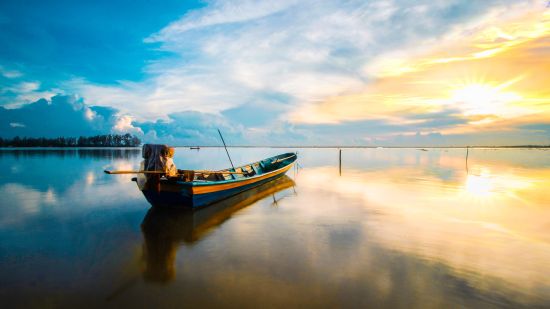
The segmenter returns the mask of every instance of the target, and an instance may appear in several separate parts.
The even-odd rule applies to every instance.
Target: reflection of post
[[[342,149],[339,149],[339,174],[341,177],[342,171]]]
[[[466,159],[466,171],[468,175],[468,162],[469,150],[469,146],[465,147],[467,148]]]

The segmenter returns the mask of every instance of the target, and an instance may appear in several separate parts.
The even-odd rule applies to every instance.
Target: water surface
[[[289,171],[286,177],[197,212],[174,212],[151,208],[128,175],[105,175],[103,169],[133,169],[140,164],[141,152],[134,149],[9,150],[0,150],[0,296],[2,303],[17,307],[128,306],[149,307],[215,306],[222,307],[386,307],[390,308],[471,307],[550,307],[550,152],[542,149],[470,149],[467,163],[465,149],[343,149],[341,165],[338,149],[289,149],[299,153],[298,167]],[[199,151],[177,148],[175,161],[179,169],[220,169],[228,166],[224,148],[204,148]],[[230,148],[234,164],[243,164],[288,151],[284,149],[258,148]]]

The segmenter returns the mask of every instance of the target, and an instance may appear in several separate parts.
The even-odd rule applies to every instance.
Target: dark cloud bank
[[[141,122],[133,121],[130,126],[116,108],[95,106],[89,106],[76,96],[56,95],[49,100],[43,99],[16,109],[7,109],[0,106],[0,137],[11,138],[15,136],[36,137],[72,137],[96,135],[110,133],[132,133],[137,135],[145,142],[166,143],[174,145],[220,145],[217,129],[221,129],[229,145],[278,145],[282,146],[299,145],[386,146],[423,146],[510,145],[510,139],[525,141],[517,144],[550,144],[550,124],[537,124],[525,125],[508,132],[477,132],[476,134],[447,136],[437,133],[437,129],[463,123],[467,121],[451,110],[438,114],[420,115],[416,118],[424,121],[412,126],[393,124],[380,120],[369,120],[343,123],[336,125],[297,125],[275,120],[272,126],[256,128],[247,127],[239,122],[232,121],[224,114],[218,115],[187,111],[170,114],[167,120],[159,120],[152,122]],[[430,132],[404,135],[399,132]],[[391,138],[377,138],[389,134]]]
[[[7,109],[0,106],[0,127],[2,137],[26,136],[31,137],[44,137],[73,136],[102,134],[110,131],[115,124],[117,119],[115,109],[104,107],[89,107],[80,100],[73,96],[64,96],[58,95],[51,98],[51,100],[41,99],[33,103],[25,105],[20,108],[12,109]]]
[[[116,108],[93,106],[89,106],[76,96],[64,95],[57,95],[48,100],[42,99],[15,109],[7,109],[0,106],[0,137],[11,138],[18,136],[33,137],[86,136],[110,133],[132,133],[137,135],[146,142],[170,143],[176,145],[219,145],[218,127],[235,144],[241,144],[248,139],[244,135],[244,126],[230,124],[224,116],[189,111],[170,114],[168,120],[159,120],[152,122],[132,122],[131,126],[126,125],[122,126],[117,125],[124,118]]]

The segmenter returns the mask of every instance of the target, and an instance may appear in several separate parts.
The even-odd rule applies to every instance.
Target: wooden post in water
[[[342,149],[339,149],[339,174],[341,177],[342,171]]]

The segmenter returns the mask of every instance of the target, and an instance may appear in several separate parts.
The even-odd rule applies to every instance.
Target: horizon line
[[[550,148],[550,144],[548,145],[483,145],[461,146],[393,146],[365,146],[355,145],[351,146],[337,145],[293,145],[289,146],[271,145],[227,145],[228,148],[337,148],[335,149],[342,148],[432,148],[430,149],[437,148]],[[196,147],[201,148],[222,148],[225,146],[203,145],[177,145],[171,147],[182,148],[187,147],[192,148]]]
[[[315,148],[338,149],[359,149],[363,148],[367,149],[386,148],[417,149],[446,149],[479,148],[550,148],[550,145],[489,145],[455,146],[359,146],[325,145],[292,145],[288,146],[272,145],[235,145],[229,146],[228,144],[227,148],[305,148]],[[47,149],[60,148],[71,149],[84,148],[88,149],[115,148],[140,148],[144,145],[149,143],[145,143],[138,146],[16,146],[18,147],[8,146],[0,147],[0,150],[13,149],[23,149],[36,148]],[[167,145],[176,148],[224,148],[224,146],[208,145]]]

